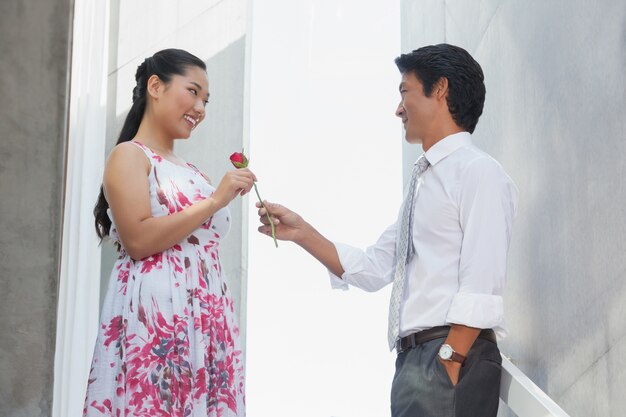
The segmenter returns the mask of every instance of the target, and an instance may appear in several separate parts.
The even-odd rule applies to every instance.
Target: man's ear
[[[446,77],[442,77],[434,84],[433,89],[433,93],[437,99],[442,99],[446,98],[448,91],[448,81]]]
[[[163,90],[164,85],[160,79],[156,74],[152,74],[154,75],[150,76],[147,82],[147,92],[153,99],[158,99]]]

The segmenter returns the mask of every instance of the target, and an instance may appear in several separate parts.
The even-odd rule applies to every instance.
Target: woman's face
[[[198,66],[188,68],[184,74],[172,76],[168,84],[161,84],[158,93],[153,101],[156,120],[166,132],[168,136],[175,139],[188,138],[192,132],[205,117],[205,107],[209,99],[208,80],[206,72]]]

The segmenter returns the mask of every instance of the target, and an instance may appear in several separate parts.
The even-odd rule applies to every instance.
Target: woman
[[[245,416],[243,363],[232,301],[224,279],[218,253],[220,242],[229,230],[230,215],[226,207],[235,197],[249,192],[256,178],[248,169],[228,171],[216,188],[194,165],[186,163],[173,154],[174,139],[186,139],[204,118],[209,95],[205,63],[183,50],[166,49],[145,60],[137,69],[132,106],[126,119],[117,144],[109,156],[104,173],[103,187],[94,211],[97,232],[100,238],[111,237],[121,253],[114,267],[103,307],[101,322],[89,379],[84,416]]]

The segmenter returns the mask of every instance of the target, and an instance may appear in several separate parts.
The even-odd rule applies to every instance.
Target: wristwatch
[[[466,361],[466,357],[454,351],[454,349],[448,344],[442,344],[439,350],[438,355],[441,360],[448,361],[453,361],[462,364]]]

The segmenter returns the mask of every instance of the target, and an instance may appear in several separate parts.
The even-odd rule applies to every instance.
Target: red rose
[[[244,154],[239,152],[235,152],[230,156],[230,160],[233,165],[238,169],[243,168],[247,168],[249,162],[247,158]]]
[[[242,152],[236,152],[231,155],[230,158],[231,163],[238,169],[247,168],[249,163],[248,158],[244,154],[242,149]],[[256,183],[253,183],[254,188],[257,196],[261,204],[266,210],[266,216],[271,226],[272,232],[272,236],[274,240],[275,246],[278,247],[275,231],[275,225],[267,210],[267,209],[258,191]]]

